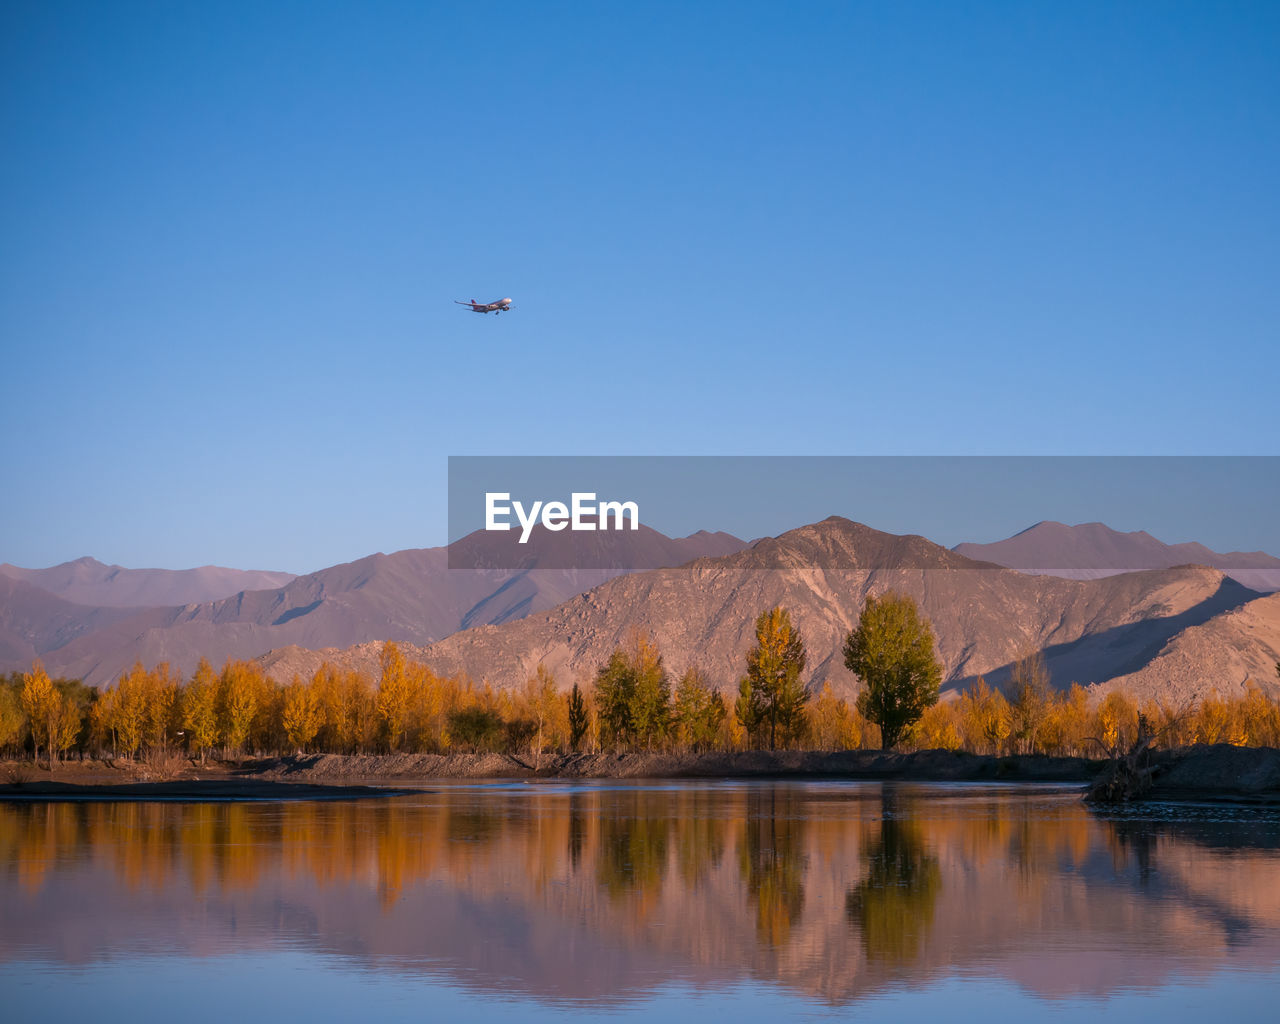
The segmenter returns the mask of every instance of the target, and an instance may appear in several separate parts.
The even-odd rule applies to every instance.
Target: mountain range
[[[1026,652],[1043,650],[1055,685],[1096,684],[1131,676],[1139,693],[1183,701],[1210,689],[1236,691],[1250,678],[1277,693],[1274,662],[1280,658],[1280,599],[1264,598],[1251,616],[1230,618],[1232,612],[1255,607],[1261,595],[1207,566],[1184,566],[1081,581],[1018,572],[968,558],[920,537],[890,535],[837,517],[754,543],[738,553],[613,579],[554,608],[507,623],[463,630],[430,645],[409,647],[407,654],[444,674],[460,673],[501,686],[519,684],[543,664],[564,684],[588,678],[636,629],[651,633],[675,675],[696,664],[722,689],[731,689],[739,678],[758,612],[781,603],[789,609],[806,642],[808,661],[803,678],[814,689],[828,682],[838,694],[853,694],[856,682],[843,663],[841,648],[869,596],[895,590],[913,596],[933,626],[947,691],[965,687],[982,675],[997,686],[1007,682],[1014,661]],[[1249,658],[1231,667],[1198,662],[1198,672],[1184,674],[1175,692],[1145,670],[1177,639],[1197,650],[1207,635],[1249,650]],[[262,661],[279,678],[310,673],[325,659],[376,673],[381,644],[371,643],[343,651],[275,651]]]
[[[106,565],[90,557],[83,557],[45,569],[25,569],[6,563],[0,564],[0,575],[32,584],[64,600],[81,605],[134,608],[152,606],[177,605],[215,601],[243,591],[282,587],[295,578],[293,574],[282,572],[243,570],[212,566],[181,570],[153,569],[129,569],[116,565]]]
[[[839,650],[868,596],[894,589],[913,595],[933,624],[948,689],[966,686],[981,674],[997,685],[1008,679],[1013,660],[1030,650],[1044,650],[1055,684],[1122,684],[1137,693],[1184,700],[1211,689],[1237,691],[1249,678],[1275,692],[1275,662],[1280,659],[1280,594],[1269,598],[1205,564],[1148,568],[1077,580],[995,565],[1021,555],[1070,573],[1144,556],[1164,560],[1187,545],[1162,545],[1146,534],[1121,534],[1095,523],[1075,528],[1044,522],[1000,544],[941,547],[921,537],[892,535],[835,517],[750,544],[725,534],[701,533],[675,540],[650,529],[593,539],[592,570],[546,568],[565,564],[564,535],[538,533],[516,562],[491,536],[473,535],[454,546],[379,554],[288,580],[285,585],[169,607],[136,608],[72,603],[29,580],[65,581],[74,576],[64,565],[16,579],[0,573],[0,668],[23,669],[38,655],[52,672],[106,684],[136,660],[191,672],[198,658],[258,657],[278,679],[309,673],[326,659],[376,672],[382,641],[393,638],[441,673],[459,672],[500,685],[518,685],[542,663],[565,685],[588,677],[636,628],[652,632],[674,673],[696,664],[724,689],[735,686],[758,612],[779,603],[791,608],[808,646],[807,682],[850,694],[855,687]],[[1267,556],[1245,556],[1253,569]],[[490,568],[449,569],[451,562]]]
[[[422,645],[475,625],[505,622],[553,606],[637,566],[676,565],[704,555],[719,555],[741,549],[746,543],[727,534],[703,531],[675,540],[644,526],[638,530],[607,534],[606,551],[595,553],[594,570],[540,568],[540,560],[567,565],[558,535],[543,534],[520,552],[521,563],[513,562],[506,536],[471,535],[455,544],[454,559],[495,568],[449,569],[450,549],[443,547],[378,554],[295,578],[273,589],[244,590],[222,599],[162,607],[132,608],[75,604],[22,579],[0,576],[0,669],[25,669],[39,656],[52,674],[83,678],[94,686],[109,682],[137,660],[149,665],[163,661],[189,675],[202,655],[218,665],[227,658],[252,658],[285,644],[306,647],[345,646],[390,638]],[[44,576],[59,582],[71,575],[60,565]]]
[[[1192,564],[1212,566],[1254,590],[1268,592],[1280,590],[1280,559],[1259,551],[1218,553],[1198,543],[1165,544],[1144,531],[1119,532],[1097,522],[1071,526],[1056,521],[1043,521],[1009,538],[989,544],[963,543],[952,549],[960,554],[1024,572],[1076,579],[1096,579],[1127,572]]]

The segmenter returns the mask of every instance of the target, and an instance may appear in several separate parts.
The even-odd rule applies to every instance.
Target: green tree
[[[570,745],[576,752],[579,748],[580,744],[588,729],[588,717],[586,703],[578,684],[575,682],[568,696],[568,716],[570,736]]]
[[[703,673],[695,667],[690,667],[677,684],[674,714],[678,741],[685,747],[697,750],[707,749],[712,746],[727,715],[727,711],[723,698],[711,687]]]
[[[595,686],[602,742],[607,745],[643,745],[650,748],[664,740],[669,733],[671,722],[671,704],[670,681],[656,647],[648,637],[638,634],[630,642],[630,650],[616,649],[598,673]]]
[[[743,726],[754,739],[760,736],[767,730],[769,748],[775,750],[780,740],[784,745],[802,738],[806,723],[803,711],[810,695],[798,680],[807,660],[803,639],[793,624],[787,609],[779,606],[759,614],[755,624],[756,645],[748,652],[746,673],[741,682],[737,710]]]
[[[447,716],[448,728],[451,737],[459,744],[470,747],[474,751],[496,751],[504,740],[505,724],[502,718],[496,711],[480,706],[473,706],[450,711]]]
[[[626,654],[619,648],[612,652],[607,662],[599,669],[595,682],[596,700],[599,718],[602,746],[627,744],[634,739],[634,729],[631,712],[631,701],[634,682]]]
[[[663,665],[662,658],[653,640],[645,634],[638,633],[632,638],[629,660],[634,679],[634,688],[632,700],[632,719],[637,741],[650,749],[664,743],[669,736],[672,722],[671,689],[669,676]]]
[[[915,821],[904,818],[893,797],[887,794],[882,798],[885,807],[877,840],[863,844],[868,865],[867,876],[846,895],[847,917],[858,926],[868,961],[910,963],[918,958],[930,931],[942,885],[942,878],[938,860],[929,853]]]
[[[922,717],[924,710],[937,702],[941,678],[941,669],[935,657],[932,629],[910,597],[890,591],[880,598],[868,598],[857,628],[850,633],[844,645],[845,665],[865,683],[857,701],[857,709],[865,717],[880,726],[883,748],[894,749],[905,731]]]

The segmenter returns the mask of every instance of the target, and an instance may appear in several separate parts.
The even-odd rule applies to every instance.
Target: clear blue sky
[[[0,9],[0,430],[3,434],[0,559],[34,567],[85,554],[131,566],[218,564],[304,571],[370,553],[445,541],[447,454],[1276,454],[1280,304],[1280,4],[1209,3],[536,4],[7,2]],[[476,317],[452,299],[514,297],[510,315]]]

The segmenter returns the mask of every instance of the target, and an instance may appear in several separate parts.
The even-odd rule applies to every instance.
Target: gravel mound
[[[1152,793],[1153,798],[1178,795],[1237,796],[1280,800],[1280,750],[1272,748],[1250,748],[1219,744],[1215,745],[1199,745],[1177,753],[1166,767],[1157,774]]]

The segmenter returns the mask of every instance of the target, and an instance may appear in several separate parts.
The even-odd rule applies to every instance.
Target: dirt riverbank
[[[906,779],[925,781],[981,781],[985,780],[1085,782],[1098,772],[1099,763],[1082,759],[1035,756],[999,758],[932,750],[905,754],[875,751],[816,752],[794,751],[753,751],[745,752],[669,753],[645,752],[547,755],[540,759],[502,754],[396,755],[312,755],[265,760],[248,766],[258,777],[314,781],[451,778],[456,779],[507,778],[618,779],[665,778],[819,778]]]
[[[1048,782],[1084,785],[1098,776],[1106,762],[1081,758],[1055,758],[1039,755],[995,757],[944,751],[901,753],[861,750],[840,752],[770,751],[687,753],[593,753],[545,755],[540,758],[502,754],[305,755],[200,765],[189,762],[162,778],[146,766],[127,762],[65,762],[50,770],[19,761],[0,767],[0,799],[316,799],[388,794],[395,782],[409,783],[435,779],[681,779],[740,778],[891,780],[930,782]],[[1227,800],[1280,804],[1280,750],[1217,745],[1156,752],[1151,757],[1158,770],[1148,799]]]

